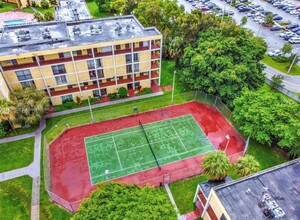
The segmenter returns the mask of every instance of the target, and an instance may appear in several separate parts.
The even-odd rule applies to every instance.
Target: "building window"
[[[30,71],[31,70],[22,70],[20,71],[16,71],[16,74],[19,81],[22,81],[32,79],[32,77]]]
[[[121,46],[119,45],[115,45],[115,50],[120,50],[121,48]]]
[[[88,55],[92,55],[92,49],[87,49],[87,53]]]
[[[94,98],[99,97],[100,97],[100,93],[99,90],[94,90],[92,91],[93,93],[93,97],[96,97]]]
[[[128,42],[126,45],[125,43],[125,48],[128,49],[130,49],[130,44]]]
[[[143,47],[143,42],[139,42],[139,47]]]
[[[89,71],[89,75],[91,80],[94,79],[96,79],[96,72],[94,69],[93,71]]]
[[[126,63],[131,63],[132,61],[132,56],[133,55],[129,54],[127,55],[126,56]]]
[[[97,54],[97,48],[93,48],[94,53]]]
[[[140,86],[140,82],[135,82],[134,84],[135,88],[141,87]]]
[[[113,51],[112,50],[112,47],[110,46],[106,46],[108,47],[103,47],[102,49],[102,53],[109,52]]]
[[[148,47],[149,45],[149,41],[143,41],[143,45],[144,47]]]
[[[134,61],[137,62],[139,61],[139,54],[138,53],[134,53]]]
[[[36,57],[32,57],[33,62],[37,62]]]
[[[104,76],[103,69],[101,69],[97,70],[98,79],[99,78],[104,78]]]
[[[45,60],[44,56],[38,56],[40,62],[46,61]]]
[[[64,64],[60,64],[62,65],[57,65],[51,66],[52,70],[54,75],[58,74],[62,74],[66,73],[65,67]]]
[[[82,51],[80,50],[76,51],[72,51],[72,54],[75,56],[81,56],[82,55]]]
[[[139,64],[134,64],[134,72],[139,72]]]
[[[87,60],[88,69],[95,69],[94,60]]]
[[[68,83],[67,79],[65,75],[61,76],[56,76],[55,78],[57,85],[61,85],[66,84]]]
[[[70,53],[69,52],[65,52],[63,53],[59,53],[59,58],[67,58],[71,57]]]
[[[31,80],[29,81],[21,82],[22,88],[31,87],[33,87],[35,84],[33,80]]]
[[[102,60],[100,59],[96,59],[96,65],[97,69],[98,67],[102,67]]]
[[[132,65],[127,65],[126,68],[126,73],[132,73]]]
[[[122,80],[123,78],[123,76],[119,76],[118,79],[118,80]]]
[[[72,95],[64,95],[66,96],[61,96],[62,102],[73,101],[73,99]]]

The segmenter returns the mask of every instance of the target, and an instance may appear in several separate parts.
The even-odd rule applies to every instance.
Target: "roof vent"
[[[119,22],[116,22],[115,31],[119,31],[119,33],[122,29],[121,24],[120,26]]]
[[[90,25],[90,30],[92,35],[97,34],[101,34],[103,32],[102,27],[101,25],[98,26],[94,25]]]
[[[51,39],[51,35],[49,30],[47,26],[43,31],[42,33],[43,39]]]
[[[78,26],[74,26],[73,29],[73,31],[74,35],[79,36],[81,33],[81,31],[79,27]]]
[[[27,41],[31,39],[30,33],[27,29],[26,31],[24,30],[20,30],[16,32],[16,35],[18,39],[18,41]]]

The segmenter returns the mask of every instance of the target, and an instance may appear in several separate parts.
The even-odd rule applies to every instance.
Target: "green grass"
[[[30,219],[31,203],[32,178],[28,176],[23,176],[18,178],[5,181],[0,183],[0,215],[2,220],[21,219]]]
[[[16,133],[12,131],[13,132],[8,133],[6,137],[2,137],[4,138],[11,137],[19,135],[31,133],[37,130],[38,129],[38,125],[36,126],[29,127],[23,128],[18,128],[14,129],[16,130]]]
[[[168,86],[173,84],[173,79],[175,67],[175,61],[171,60],[164,60],[162,61],[161,72],[162,70],[161,77],[161,86]],[[178,71],[177,72],[175,79],[175,88],[174,93],[176,94],[183,93],[189,91],[191,91],[185,85],[181,83],[179,78]]]
[[[17,8],[17,4],[5,3],[4,4],[3,8],[0,8],[0,13],[5,12],[12,11],[12,10]]]
[[[0,173],[3,172],[19,168],[24,167],[28,165],[33,161],[34,147],[34,138],[32,137],[33,138],[24,139],[16,141],[5,143],[0,144]]]
[[[39,6],[35,7],[35,9],[43,14],[46,14],[44,13],[49,12],[53,14],[54,12],[54,7],[51,7],[47,9],[43,9],[42,7],[37,7]]]
[[[169,185],[171,190],[177,206],[180,212],[180,214],[184,214],[193,211],[195,208],[193,201],[194,194],[199,183],[208,179],[206,175],[199,175],[194,177],[176,182]],[[287,161],[286,159],[276,152],[273,148],[263,145],[251,140],[250,143],[249,148],[247,153],[254,156],[260,164],[262,170],[281,164]],[[240,178],[235,171],[233,167],[230,170],[229,175],[234,179]]]
[[[113,179],[141,171],[153,168],[157,166],[156,162],[148,144],[149,141],[159,164],[162,165],[168,164],[178,160],[182,160],[214,149],[211,143],[191,115],[185,115],[179,117],[155,122],[143,125],[147,135],[148,141],[143,131],[140,126],[125,129],[95,136],[85,138],[85,142],[91,176],[93,185],[106,180],[105,171],[109,166],[110,173],[107,178]],[[197,141],[200,137],[202,142]]]
[[[151,88],[145,88],[140,92],[135,95],[138,96],[139,96],[153,93],[153,92]]]
[[[110,17],[114,15],[107,12],[99,12],[98,6],[97,6],[95,1],[93,0],[89,0],[87,1],[86,2],[86,3],[91,15],[94,17],[92,18],[101,18]]]
[[[262,61],[264,63],[282,72],[287,74],[288,68],[290,64],[290,62],[279,63],[275,61],[270,57],[266,55],[264,55],[264,57]],[[294,66],[291,70],[289,74],[290,75],[300,75],[300,66],[298,65],[294,65]]]
[[[26,8],[22,8],[21,11],[25,13],[27,13],[34,14],[34,10],[30,7],[24,7]]]

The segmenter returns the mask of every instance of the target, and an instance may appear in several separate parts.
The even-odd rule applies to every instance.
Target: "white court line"
[[[194,149],[193,150],[178,154],[162,158],[159,159],[161,160],[166,159],[172,157],[177,156],[188,153],[198,150],[208,147],[211,147],[209,146],[205,146],[200,148]],[[110,174],[118,172],[132,168],[133,168],[147,164],[155,162],[155,160],[151,161],[145,163],[142,163],[137,166],[126,167],[126,168],[112,172],[110,172]],[[102,175],[94,176],[93,179],[99,177],[106,175],[104,174],[100,174]],[[195,155],[193,156],[182,159],[183,160],[193,157],[197,156],[199,155]],[[170,162],[171,163],[179,161],[178,160]],[[163,164],[163,166],[168,164],[170,163],[165,163],[167,164]],[[211,152],[209,151],[207,152],[202,152],[205,153]],[[140,170],[143,171],[145,170]],[[202,154],[198,154],[200,155]]]
[[[171,121],[170,123],[178,138],[186,151],[187,153],[187,150],[179,135],[178,134],[173,125]]]
[[[113,141],[116,152],[119,162],[121,169],[122,170],[123,169],[119,155],[116,145],[114,138],[115,137],[111,137]]]

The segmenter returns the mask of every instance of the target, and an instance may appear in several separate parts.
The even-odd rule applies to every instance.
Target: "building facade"
[[[101,97],[116,92],[121,86],[131,90],[139,88],[150,88],[154,84],[160,84],[161,54],[162,36],[156,28],[144,28],[134,16],[121,16],[102,19],[90,19],[78,21],[58,21],[7,27],[3,31],[0,43],[0,87],[1,97],[8,98],[8,91],[29,86],[46,92],[50,98],[52,105],[59,105],[65,100],[74,99],[78,96],[83,99],[90,97]]]

